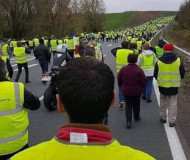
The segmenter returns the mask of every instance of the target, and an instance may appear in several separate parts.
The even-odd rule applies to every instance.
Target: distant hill
[[[178,13],[174,11],[130,11],[128,12],[118,13],[114,13],[106,14],[105,17],[105,21],[104,30],[108,31],[111,30],[119,29],[125,27],[133,27],[141,24],[147,21],[161,17],[169,16],[171,15],[175,15]]]

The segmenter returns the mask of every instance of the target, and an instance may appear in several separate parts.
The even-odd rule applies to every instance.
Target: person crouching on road
[[[40,42],[39,46],[36,47],[34,51],[34,55],[39,62],[42,70],[42,75],[43,77],[45,73],[48,72],[48,63],[49,63],[51,58],[51,54],[48,48],[44,43],[44,40],[43,39],[39,39],[39,44]]]
[[[20,76],[22,72],[22,67],[24,67],[25,71],[25,83],[30,83],[29,78],[28,62],[28,55],[26,53],[26,48],[21,45],[23,44],[19,41],[18,43],[17,41],[17,47],[14,48],[14,54],[15,56],[18,69],[17,76],[16,74],[15,82],[18,82]]]
[[[128,62],[129,64],[121,69],[118,75],[118,86],[122,88],[122,92],[125,98],[126,106],[126,114],[127,128],[131,128],[132,114],[132,110],[133,110],[135,122],[137,122],[141,120],[140,115],[140,98],[142,94],[143,87],[145,86],[146,82],[146,78],[143,71],[140,67],[135,64],[137,61],[138,55],[134,54],[130,54],[128,57]]]
[[[143,90],[143,94],[142,98],[143,100],[147,100],[147,103],[151,103],[152,102],[151,98],[152,92],[153,82],[154,66],[157,61],[157,59],[155,53],[151,50],[150,49],[149,44],[144,44],[142,47],[142,53],[139,55],[137,65],[141,67],[141,70],[142,68],[144,72],[146,77],[146,85]]]
[[[166,123],[167,115],[166,111],[168,108],[168,116],[169,126],[174,128],[177,115],[177,102],[178,88],[180,87],[180,83],[181,79],[183,79],[185,75],[185,70],[183,65],[179,57],[178,59],[174,53],[173,54],[174,48],[173,44],[169,43],[169,44],[164,45],[164,50],[165,52],[161,58],[159,59],[157,64],[155,65],[154,76],[157,80],[159,88],[160,96],[160,119],[161,123]]]
[[[118,141],[114,139],[110,132],[110,130],[107,126],[103,125],[104,118],[110,107],[113,106],[116,98],[116,94],[114,90],[114,77],[113,73],[107,65],[90,57],[83,58],[77,58],[67,63],[62,69],[57,78],[57,88],[58,94],[57,96],[58,108],[61,113],[65,113],[68,123],[61,127],[55,137],[51,140],[30,148],[25,151],[18,154],[11,158],[11,160],[33,160],[37,158],[39,160],[63,160],[61,159],[70,160],[88,160],[86,159],[95,160],[114,160],[118,159],[123,160],[153,160],[155,159],[145,153],[133,149],[127,146],[120,145]]]
[[[0,59],[0,160],[6,160],[8,159],[15,154],[27,148],[28,148],[28,130],[27,130],[29,123],[28,117],[28,113],[27,109],[33,110],[37,110],[40,106],[40,102],[38,98],[34,96],[34,95],[24,88],[24,86],[22,83],[10,82],[6,79],[6,68],[5,63],[4,61]]]

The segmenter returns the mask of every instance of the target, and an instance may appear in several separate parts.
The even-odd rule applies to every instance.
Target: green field
[[[124,26],[130,21],[132,16],[137,12],[133,11],[129,11],[131,12],[118,13],[114,13],[106,14],[105,17],[105,22],[106,22],[104,26],[104,30],[106,30],[106,31],[118,29]]]

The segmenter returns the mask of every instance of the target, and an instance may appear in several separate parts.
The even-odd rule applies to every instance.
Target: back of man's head
[[[94,58],[95,56],[95,49],[92,45],[92,47],[86,47],[84,51],[84,56],[89,56]]]
[[[5,63],[1,58],[0,61],[0,78],[5,78],[6,74],[6,67]]]
[[[90,57],[81,58],[75,59],[66,64],[62,69],[60,73],[57,78],[57,84],[56,82],[58,93],[61,97],[61,101],[69,117],[70,123],[96,124],[102,122],[107,112],[113,101],[114,97],[114,76],[112,72],[109,67],[105,64],[94,59]]]
[[[121,44],[122,48],[127,49],[129,48],[129,43],[125,41],[124,40]]]
[[[40,37],[39,42],[40,44],[44,44],[44,40],[41,38]]]
[[[143,50],[150,50],[150,48],[148,44],[146,42],[142,47]]]

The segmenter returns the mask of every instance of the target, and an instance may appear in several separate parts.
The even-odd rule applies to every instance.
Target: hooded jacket
[[[155,54],[152,50],[146,50],[141,53],[142,55],[140,55],[139,55],[138,59],[137,64],[139,67],[143,65],[143,63],[141,57],[143,55],[144,55],[148,57],[151,56],[155,57],[154,58],[154,66],[156,64],[157,60],[157,58]],[[147,69],[143,69],[144,73],[146,77],[153,77],[154,72],[154,68],[151,69],[151,68]]]
[[[176,61],[177,59],[176,55],[174,53],[169,51],[170,52],[165,52],[162,57],[161,56],[159,60],[164,63],[166,64],[170,64]],[[172,87],[168,88],[162,87],[159,86],[159,90],[161,94],[166,95],[174,95],[178,94],[178,87]],[[180,71],[181,79],[183,79],[185,75],[185,70],[183,65],[182,62],[179,69]],[[159,70],[158,65],[157,63],[155,65],[154,76],[157,80]]]

